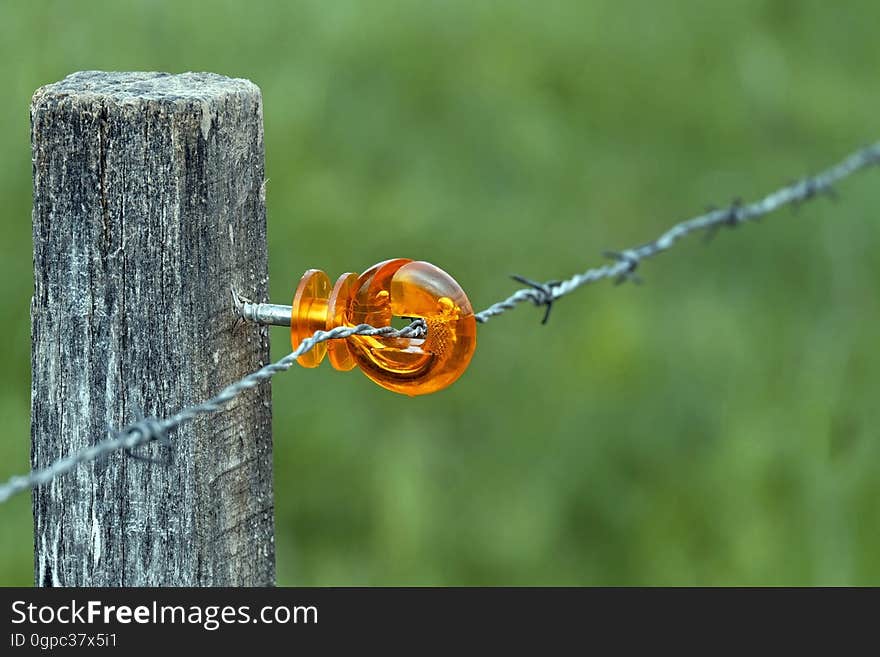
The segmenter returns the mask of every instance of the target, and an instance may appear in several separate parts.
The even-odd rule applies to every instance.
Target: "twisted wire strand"
[[[13,477],[0,487],[0,504],[17,493],[49,482],[80,464],[97,460],[117,450],[130,450],[154,440],[167,440],[167,434],[174,429],[200,416],[214,413],[224,410],[230,402],[243,392],[254,387],[291,368],[299,357],[320,343],[331,339],[346,338],[353,335],[420,338],[426,336],[427,328],[423,319],[417,319],[400,330],[389,327],[378,328],[365,324],[349,327],[337,327],[327,331],[317,331],[310,337],[303,340],[295,350],[283,358],[262,368],[227,386],[215,396],[199,404],[182,409],[174,415],[164,419],[147,418],[131,424],[118,431],[111,437],[57,460],[45,468],[35,470],[26,475]]]
[[[754,221],[785,206],[796,206],[823,195],[836,199],[835,184],[861,170],[880,163],[880,141],[847,156],[844,160],[820,173],[803,179],[781,188],[752,203],[746,204],[736,200],[726,208],[715,209],[676,224],[654,240],[643,245],[617,252],[606,252],[606,256],[612,258],[614,262],[584,271],[565,280],[537,283],[517,276],[513,278],[530,286],[516,291],[507,298],[476,314],[477,321],[483,323],[514,308],[525,301],[549,308],[553,302],[585,285],[605,279],[614,279],[620,282],[635,278],[634,273],[641,262],[668,250],[681,239],[695,232],[705,231],[708,238],[724,227],[735,227],[750,221]]]
[[[581,287],[605,279],[614,279],[619,282],[635,279],[635,272],[641,262],[668,250],[683,238],[693,233],[703,231],[710,237],[723,227],[735,227],[747,222],[756,220],[784,206],[796,206],[823,195],[836,198],[834,185],[853,174],[874,165],[880,165],[880,141],[848,155],[844,160],[820,173],[785,186],[752,203],[744,204],[737,200],[725,208],[716,209],[676,224],[652,241],[623,251],[606,253],[614,262],[587,270],[565,280],[540,283],[518,276],[513,278],[529,286],[517,290],[507,298],[476,314],[476,321],[483,323],[512,309],[524,302],[546,307],[545,323],[553,302]],[[82,464],[96,460],[118,450],[130,450],[154,440],[166,442],[170,431],[200,416],[222,411],[240,394],[291,368],[297,358],[321,342],[358,335],[394,337],[425,337],[427,330],[424,320],[418,319],[399,331],[391,327],[375,327],[364,324],[353,327],[337,327],[327,331],[319,331],[302,341],[296,350],[274,363],[267,365],[224,388],[215,396],[199,404],[182,409],[174,415],[164,419],[147,418],[131,424],[115,432],[112,437],[98,442],[23,476],[14,476],[0,487],[0,504],[19,492],[44,484]]]

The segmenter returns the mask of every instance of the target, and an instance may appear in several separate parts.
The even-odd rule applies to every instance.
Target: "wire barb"
[[[130,427],[132,432],[136,432],[143,436],[146,443],[154,441],[163,447],[168,449],[166,456],[163,458],[156,458],[137,453],[135,447],[130,447],[123,449],[126,456],[135,460],[155,465],[169,466],[172,462],[173,458],[172,443],[165,430],[158,419],[154,418],[142,418]]]
[[[634,273],[643,261],[670,249],[680,240],[692,233],[704,231],[709,238],[722,227],[737,227],[748,221],[754,221],[784,206],[796,207],[821,195],[836,198],[835,184],[864,168],[880,165],[880,141],[855,152],[825,171],[790,184],[750,204],[737,199],[726,208],[718,209],[710,208],[703,214],[676,224],[653,241],[632,249],[606,253],[614,262],[579,273],[566,280],[541,283],[516,275],[514,279],[526,286],[475,315],[478,323],[484,323],[526,301],[546,308],[542,322],[546,324],[553,302],[583,286],[605,279],[615,280],[619,283],[634,279]],[[278,361],[265,366],[223,389],[215,396],[197,405],[183,409],[167,419],[143,419],[119,430],[109,438],[86,447],[24,476],[13,476],[0,487],[0,504],[17,493],[44,484],[82,464],[100,459],[120,449],[138,458],[150,459],[133,454],[132,450],[153,440],[171,446],[169,434],[178,427],[200,416],[222,411],[240,394],[269,380],[276,374],[290,369],[299,357],[321,342],[358,335],[422,338],[427,334],[427,324],[418,318],[402,330],[386,327],[377,328],[364,324],[353,327],[340,326],[327,331],[319,331],[301,342],[297,349]],[[246,319],[244,310],[248,302],[232,288],[232,295],[237,318]]]
[[[624,251],[606,251],[603,253],[604,257],[615,260],[625,267],[623,272],[615,278],[615,285],[619,285],[626,282],[631,281],[636,284],[641,284],[642,280],[635,272],[638,267],[640,260],[635,250],[626,250]]]
[[[545,306],[545,312],[541,322],[542,325],[547,324],[549,318],[553,303],[556,299],[553,288],[561,282],[557,280],[541,283],[516,274],[511,274],[510,277],[518,282],[529,286],[532,290],[532,301],[537,307]]]

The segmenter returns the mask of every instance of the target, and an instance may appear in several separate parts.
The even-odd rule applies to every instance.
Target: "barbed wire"
[[[226,387],[215,396],[199,404],[182,409],[174,415],[164,419],[147,418],[131,424],[116,432],[113,436],[56,461],[44,468],[32,471],[27,475],[11,477],[0,489],[0,504],[16,493],[30,488],[48,483],[58,476],[67,472],[80,464],[97,460],[117,450],[131,450],[152,441],[168,443],[168,432],[200,416],[214,413],[225,409],[230,402],[243,392],[254,387],[291,368],[298,357],[312,349],[316,345],[331,339],[346,338],[353,335],[418,338],[426,336],[427,328],[424,319],[416,319],[407,326],[399,330],[392,327],[375,327],[365,324],[349,327],[337,327],[327,331],[317,331],[311,337],[304,339],[294,351],[278,361],[267,365]]]
[[[839,163],[814,176],[808,177],[781,188],[752,203],[744,204],[738,198],[725,208],[712,209],[705,213],[674,225],[656,239],[643,245],[621,251],[606,251],[605,256],[611,258],[614,262],[579,273],[566,280],[540,283],[515,275],[514,279],[529,286],[516,291],[509,297],[476,314],[477,322],[484,323],[524,302],[546,307],[543,323],[547,321],[553,302],[585,285],[610,278],[620,283],[629,280],[637,280],[634,273],[641,262],[668,250],[681,239],[695,232],[704,231],[710,239],[723,227],[734,228],[746,222],[754,221],[784,206],[797,206],[823,195],[833,199],[837,197],[834,185],[858,171],[874,165],[880,165],[880,141],[851,154]]]
[[[676,224],[652,241],[623,251],[609,251],[604,254],[614,262],[579,273],[566,280],[539,282],[517,275],[512,277],[526,286],[475,315],[477,322],[484,323],[526,302],[545,307],[542,323],[547,322],[553,303],[560,298],[588,284],[605,279],[614,279],[619,283],[636,279],[636,271],[641,262],[668,250],[683,238],[693,233],[704,231],[709,238],[723,227],[734,228],[746,222],[754,221],[785,206],[797,206],[823,195],[836,199],[835,184],[853,174],[874,165],[880,165],[880,141],[848,155],[844,160],[820,173],[789,184],[752,203],[744,204],[738,198],[726,207],[712,210]],[[291,368],[298,358],[321,342],[358,335],[394,337],[425,337],[427,330],[424,320],[417,319],[404,328],[376,327],[364,324],[353,327],[337,327],[327,331],[318,331],[302,341],[294,351],[278,361],[267,365],[226,387],[215,396],[199,404],[185,408],[165,419],[148,418],[137,421],[117,431],[110,437],[22,476],[14,476],[0,487],[0,504],[20,492],[49,482],[81,464],[97,460],[119,450],[129,451],[152,441],[169,444],[168,433],[197,417],[222,411],[240,394]]]

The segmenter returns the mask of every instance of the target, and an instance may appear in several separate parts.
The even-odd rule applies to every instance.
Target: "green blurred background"
[[[15,2],[0,1],[0,195],[4,207],[0,245],[0,312],[6,336],[0,343],[0,479],[27,469],[29,449],[29,299],[32,287],[28,102],[34,89],[80,69],[212,71],[256,81],[264,94],[272,299],[285,303],[304,269],[318,266],[334,276],[394,256],[428,259],[455,275],[479,310],[512,291],[511,271],[542,280],[562,277],[602,262],[600,252],[649,240],[673,222],[740,195],[748,199],[832,162],[879,135],[880,2],[744,2],[349,2]],[[880,584],[878,281],[880,277],[880,171],[844,182],[839,203],[823,200],[736,231],[725,231],[708,247],[694,240],[644,266],[645,286],[598,284],[558,302],[549,326],[540,326],[540,310],[525,306],[480,328],[477,354],[465,377],[442,393],[412,400],[386,392],[356,373],[294,370],[273,382],[279,583],[304,585],[567,584]],[[32,528],[28,495],[0,507],[0,584],[32,584]],[[285,330],[273,334],[273,357],[289,350]]]

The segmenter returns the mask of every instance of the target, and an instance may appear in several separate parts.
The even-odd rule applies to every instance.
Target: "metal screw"
[[[290,326],[291,322],[292,306],[263,303],[255,303],[249,299],[238,294],[234,288],[232,288],[233,301],[238,314],[242,319],[264,325],[286,326]]]

